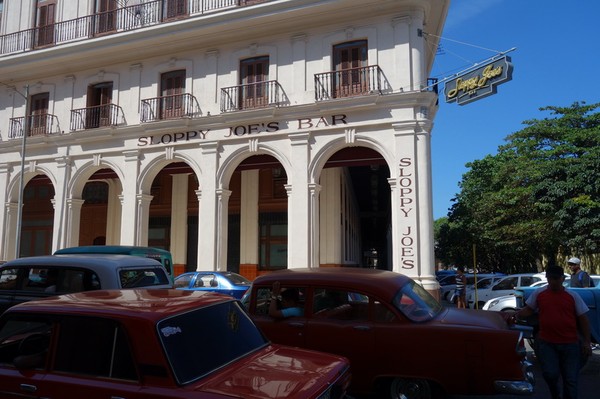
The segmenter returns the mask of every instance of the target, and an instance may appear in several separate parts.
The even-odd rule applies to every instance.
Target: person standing
[[[571,271],[570,286],[576,288],[582,288],[593,287],[593,284],[591,284],[591,279],[588,273],[584,271],[580,268],[581,261],[578,257],[573,257],[566,261]]]
[[[457,299],[457,308],[466,308],[466,277],[464,273],[464,266],[457,266],[457,272],[455,277],[456,281],[456,285],[455,292]]]
[[[513,324],[518,318],[527,317],[537,312],[539,323],[539,331],[536,337],[538,348],[537,354],[541,365],[543,376],[549,388],[552,399],[577,399],[579,370],[583,364],[583,358],[591,355],[590,326],[587,316],[588,308],[579,295],[564,287],[564,270],[558,266],[551,266],[546,269],[547,286],[535,290],[526,301],[526,306],[512,316],[510,320]],[[559,387],[559,377],[562,377],[563,393],[561,398]],[[581,345],[579,335],[582,340]]]

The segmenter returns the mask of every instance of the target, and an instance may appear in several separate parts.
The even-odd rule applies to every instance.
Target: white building
[[[58,248],[102,243],[165,247],[171,251],[179,271],[197,269],[231,269],[251,277],[266,271],[289,267],[359,266],[392,269],[418,279],[428,288],[435,287],[433,245],[430,136],[438,98],[428,77],[438,45],[429,38],[440,36],[450,0],[36,0],[0,0],[0,204],[0,259],[51,253]]]

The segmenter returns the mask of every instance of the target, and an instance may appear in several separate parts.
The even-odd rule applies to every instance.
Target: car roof
[[[399,288],[411,280],[409,277],[395,272],[383,270],[358,268],[296,268],[279,271],[259,276],[254,280],[253,285],[270,285],[276,281],[286,282],[286,284],[320,286],[335,286],[342,287],[360,292],[371,292],[376,293],[381,297],[386,297],[391,300],[396,294]]]
[[[233,301],[232,297],[222,294],[204,291],[192,291],[172,289],[126,289],[122,290],[105,290],[89,291],[49,297],[43,299],[30,301],[15,305],[7,310],[5,314],[11,312],[27,313],[32,312],[37,314],[42,313],[53,314],[92,315],[98,317],[122,317],[130,319],[146,319],[154,322],[172,315],[178,314],[197,309],[201,307],[224,302]]]
[[[83,246],[71,247],[60,249],[54,252],[55,255],[64,254],[121,254],[126,255],[133,252],[153,254],[167,254],[170,252],[163,249],[152,247],[117,245],[91,245],[87,246]]]
[[[33,265],[40,266],[70,266],[77,267],[88,266],[106,268],[108,264],[113,268],[123,267],[148,266],[160,266],[160,263],[153,259],[130,255],[102,254],[67,254],[63,255],[52,255],[25,257],[16,259],[9,261],[2,265],[3,268],[22,265],[29,266]]]

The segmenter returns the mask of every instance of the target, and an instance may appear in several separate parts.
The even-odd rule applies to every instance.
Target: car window
[[[125,332],[122,327],[113,320],[85,317],[66,317],[60,321],[60,327],[54,367],[55,370],[69,373],[127,380],[138,380],[137,373],[131,350]]]
[[[9,289],[33,292],[58,293],[69,293],[101,289],[100,281],[96,273],[88,269],[55,267],[50,268],[46,267],[31,266],[2,270],[0,278],[0,289]],[[17,275],[21,276],[17,280]]]
[[[369,298],[365,295],[358,293],[344,290],[330,289],[315,289],[313,295],[313,316],[317,318],[341,320],[368,320],[368,314]]]
[[[213,287],[217,287],[218,283],[215,275],[213,274],[207,274],[203,275],[198,275],[194,284],[194,287],[207,287],[205,288]]]
[[[508,277],[504,279],[499,281],[492,289],[493,290],[510,290],[514,289],[517,285],[518,281],[518,277]]]
[[[122,288],[129,288],[146,287],[156,285],[160,285],[169,284],[169,280],[163,269],[158,267],[154,268],[124,269],[119,271],[119,275]]]
[[[411,279],[409,282],[402,287],[394,299],[393,304],[409,319],[416,322],[421,322],[430,320],[441,311],[442,305],[434,298],[421,286]]]
[[[256,303],[255,310],[254,314],[259,315],[269,315],[269,304],[272,296],[271,287],[262,287],[257,289],[256,294]],[[306,287],[293,287],[293,289],[298,289],[299,293],[299,306],[304,310],[306,299]],[[286,289],[290,288],[282,284],[281,289],[282,293]]]
[[[187,275],[182,275],[177,277],[174,281],[174,287],[177,288],[187,288],[193,276],[192,274],[185,274]]]
[[[44,368],[52,330],[52,322],[45,320],[16,319],[8,319],[0,328],[0,364],[12,365],[16,362],[27,360],[29,368]]]
[[[159,336],[176,378],[180,384],[185,384],[196,380],[218,368],[222,367],[264,346],[268,343],[259,330],[253,323],[237,301],[230,301],[202,308],[160,321],[157,326]]]
[[[520,286],[529,286],[534,283],[541,280],[539,279],[541,278],[530,276],[523,276],[521,277]]]
[[[252,282],[246,278],[245,277],[235,273],[228,273],[223,276],[230,282],[235,285],[240,285],[249,286]]]
[[[491,278],[485,278],[480,280],[479,280],[476,285],[477,289],[482,289],[490,287],[490,286],[494,280]]]
[[[14,268],[4,268],[0,273],[0,290],[13,290],[17,288],[18,269]]]

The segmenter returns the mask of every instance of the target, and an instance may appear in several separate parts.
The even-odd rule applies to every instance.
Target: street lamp
[[[22,227],[22,211],[23,205],[24,183],[25,158],[26,144],[26,139],[29,127],[29,85],[25,85],[25,92],[24,94],[20,92],[13,86],[0,82],[1,84],[14,90],[14,91],[25,99],[25,115],[22,130],[21,160],[21,165],[19,190],[17,216],[16,239],[15,244],[15,258],[19,258],[20,256],[21,233]]]

